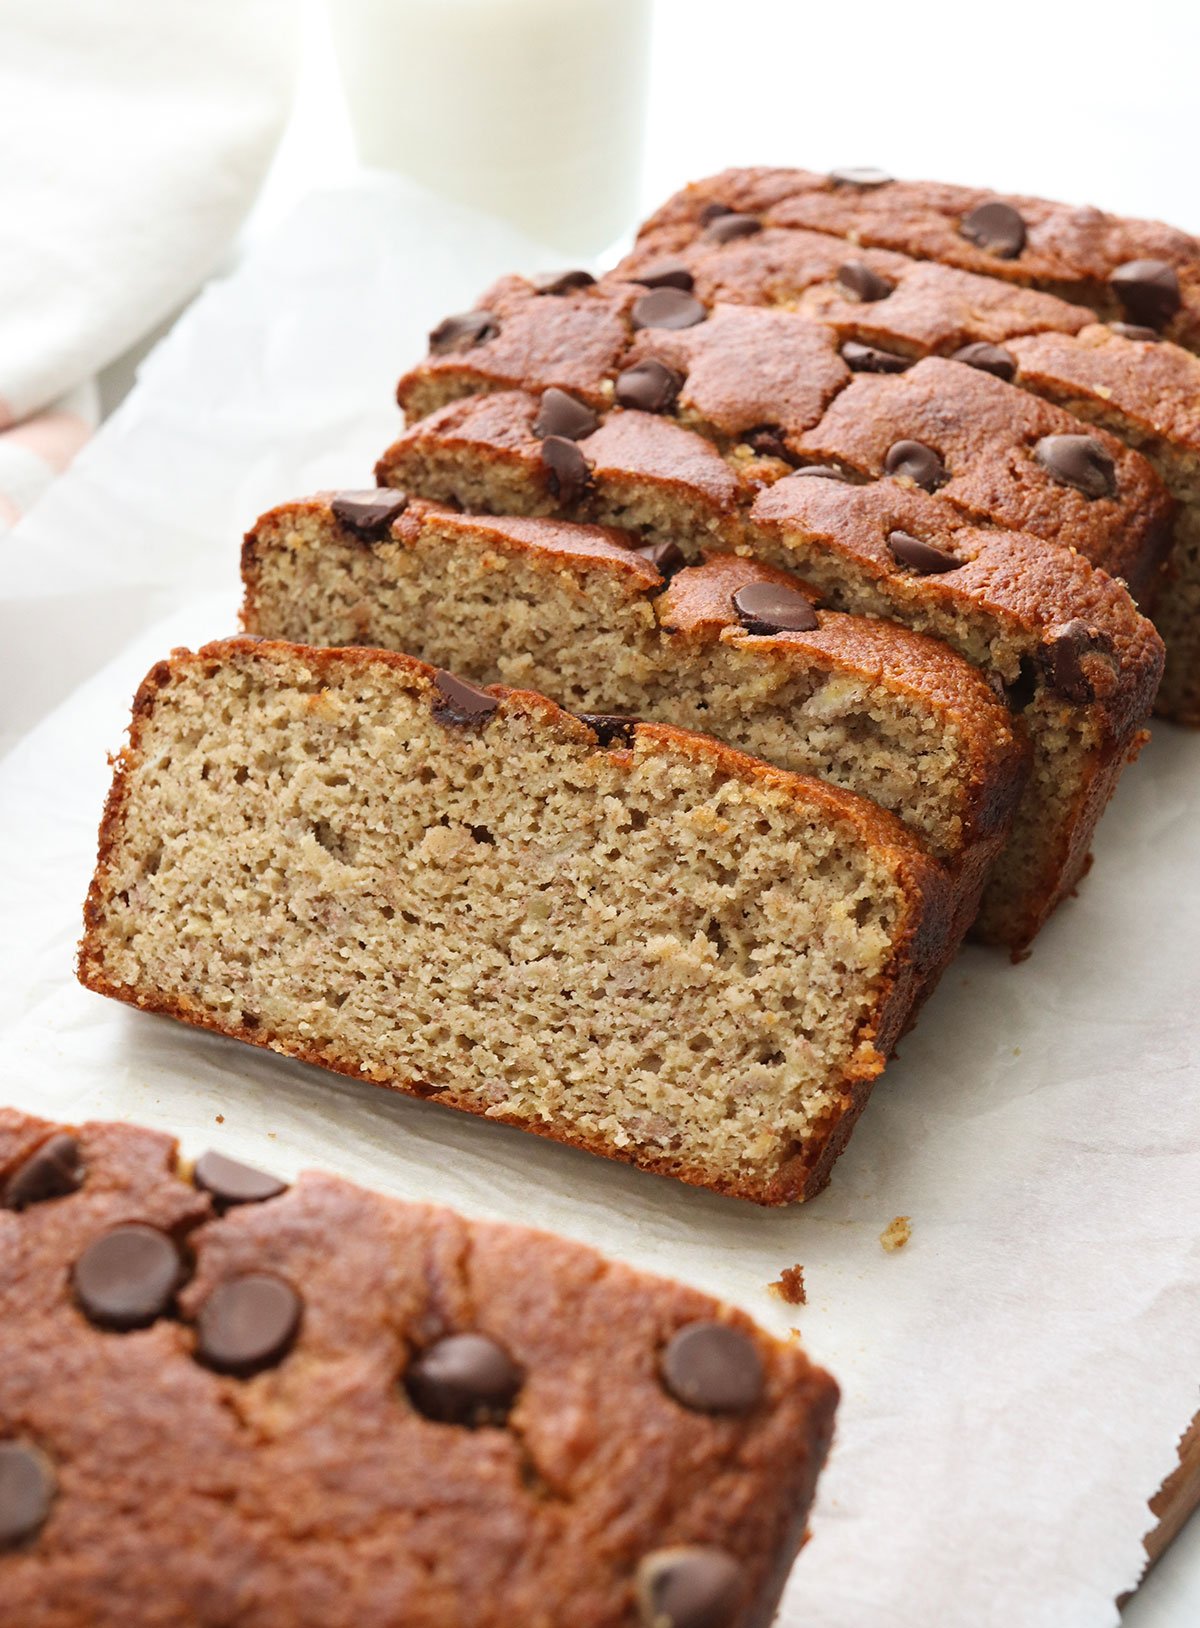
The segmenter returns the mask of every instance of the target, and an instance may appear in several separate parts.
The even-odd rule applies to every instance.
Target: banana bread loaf
[[[326,1174],[307,1173],[292,1187],[212,1151],[188,1168],[170,1136],[122,1123],[62,1127],[0,1108],[0,1598],[12,1628],[448,1628],[589,1623],[598,1628],[766,1628],[793,1560],[832,1429],[837,1386],[797,1348],[772,1339],[743,1315],[679,1284],[644,1275],[549,1234],[466,1221],[448,1211],[386,1198]]]
[[[323,650],[241,639],[176,653],[145,680],[105,815],[78,971],[96,991],[322,1065],[763,1203],[797,1200],[821,1186],[897,1036],[953,949],[949,879],[905,825],[870,802],[815,780],[781,772],[699,735],[625,720],[583,723],[532,692],[488,693],[406,657],[376,650]]]

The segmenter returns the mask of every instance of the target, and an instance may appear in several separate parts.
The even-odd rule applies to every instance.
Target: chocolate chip
[[[390,487],[364,490],[338,492],[331,500],[330,507],[335,519],[362,540],[374,542],[380,540],[388,534],[393,523],[407,507],[409,497],[404,493]]]
[[[1177,271],[1168,262],[1149,259],[1128,262],[1116,268],[1109,277],[1110,284],[1126,312],[1134,321],[1157,329],[1163,327],[1180,309],[1182,300]]]
[[[537,293],[543,295],[560,295],[593,285],[596,280],[592,273],[582,269],[573,269],[557,272],[539,274],[530,279]]]
[[[885,299],[894,289],[895,285],[859,260],[843,263],[837,270],[836,279],[846,293],[861,302],[870,303]]]
[[[1023,713],[1033,701],[1037,690],[1037,668],[1033,660],[1027,655],[1022,655],[1019,660],[1017,677],[1007,686],[994,674],[993,683],[999,688],[999,692],[1012,712]]]
[[[675,330],[686,329],[704,320],[707,315],[706,307],[689,293],[674,287],[660,287],[634,301],[631,311],[631,321],[635,329],[660,328]]]
[[[35,1535],[45,1522],[56,1491],[56,1479],[49,1463],[41,1452],[23,1442],[8,1440],[0,1442],[0,1550],[13,1548]]]
[[[279,1363],[292,1346],[301,1322],[302,1302],[295,1290],[280,1278],[267,1273],[251,1272],[223,1281],[209,1295],[198,1312],[196,1356],[207,1366],[222,1373],[246,1377]]]
[[[213,1150],[208,1150],[196,1162],[193,1169],[193,1180],[196,1187],[210,1194],[218,1211],[222,1212],[233,1206],[266,1201],[286,1191],[287,1184],[273,1176]]]
[[[430,349],[435,354],[470,349],[496,336],[500,330],[498,318],[491,312],[484,309],[450,316],[442,320],[429,334]]]
[[[889,184],[895,178],[878,168],[864,166],[862,167],[846,167],[835,169],[829,172],[829,180],[835,184],[867,189]]]
[[[1052,478],[1061,483],[1076,488],[1090,499],[1113,496],[1117,490],[1113,460],[1098,441],[1092,436],[1077,434],[1044,436],[1034,448],[1036,459]]]
[[[760,456],[768,457],[791,463],[795,459],[786,444],[781,427],[768,425],[755,428],[745,433],[742,437],[743,443]]]
[[[416,1356],[405,1375],[406,1388],[416,1407],[426,1416],[440,1422],[472,1426],[503,1423],[512,1406],[524,1377],[505,1349],[492,1338],[475,1332],[446,1337]]]
[[[684,377],[655,358],[647,358],[620,372],[615,383],[615,398],[618,404],[627,408],[651,412],[665,411],[674,405],[684,384]]]
[[[716,202],[709,202],[700,209],[697,218],[700,225],[707,226],[720,217],[732,215],[736,213],[730,206]]]
[[[646,1557],[638,1567],[636,1588],[639,1616],[644,1628],[729,1628],[737,1620],[743,1597],[742,1571],[737,1561],[723,1549],[696,1546],[660,1550]]]
[[[921,575],[939,574],[959,569],[964,562],[946,551],[923,541],[902,530],[897,529],[889,533],[887,540],[889,551],[899,563],[909,567]]]
[[[434,685],[440,699],[434,706],[433,715],[439,723],[463,726],[478,725],[495,712],[500,704],[498,698],[444,670],[439,670],[434,677]]]
[[[587,489],[591,475],[591,465],[573,441],[559,435],[552,435],[543,439],[541,446],[542,461],[547,471],[548,484],[551,494],[565,504],[576,502]]]
[[[752,634],[773,634],[789,631],[811,631],[819,626],[818,618],[810,600],[796,589],[772,582],[754,582],[741,587],[732,596],[733,605],[744,628]],[[712,1325],[713,1330],[721,1330],[722,1326]]]
[[[721,244],[754,235],[762,231],[762,223],[752,216],[731,212],[717,217],[708,226],[704,234],[706,240]]]
[[[597,429],[599,421],[593,410],[563,390],[551,386],[543,393],[538,414],[533,423],[533,433],[540,438],[555,436],[574,441],[589,435]]]
[[[690,293],[694,285],[693,273],[682,262],[662,262],[647,271],[637,276],[632,280],[643,286],[653,289],[672,288]]]
[[[638,719],[625,715],[585,714],[576,715],[597,735],[598,744],[604,748],[618,747],[633,748]]]
[[[907,479],[929,492],[933,492],[947,480],[947,472],[939,454],[933,449],[919,441],[905,439],[895,443],[889,448],[884,461],[885,472],[891,475]]]
[[[31,1205],[68,1195],[80,1189],[85,1175],[85,1166],[75,1137],[67,1133],[60,1133],[53,1136],[24,1160],[10,1176],[0,1196],[0,1207],[20,1211]]]
[[[1162,336],[1153,328],[1121,321],[1111,321],[1108,326],[1112,332],[1129,340],[1147,343],[1157,343]]]
[[[631,551],[660,571],[663,577],[669,579],[687,564],[686,557],[678,545],[672,540],[667,539],[635,548]]]
[[[166,1233],[140,1222],[121,1225],[94,1241],[77,1260],[71,1273],[75,1293],[85,1315],[98,1326],[119,1331],[147,1327],[168,1310],[183,1275],[183,1266],[176,1244]]]
[[[845,483],[850,483],[850,477],[845,471],[837,466],[829,464],[811,464],[795,469],[789,479],[804,478],[825,478]]]
[[[1010,205],[999,201],[992,201],[978,206],[962,218],[959,229],[960,234],[979,247],[999,258],[1010,259],[1020,256],[1026,242],[1026,226],[1020,213]]]
[[[990,374],[1006,382],[1012,382],[1017,370],[1016,361],[1012,354],[1002,346],[980,341],[966,344],[952,354],[951,359]]]
[[[662,1355],[662,1374],[667,1390],[684,1406],[697,1411],[744,1414],[754,1408],[762,1398],[765,1380],[762,1362],[754,1342],[743,1332],[724,1323],[696,1322],[684,1326],[671,1338]],[[794,591],[767,584],[750,585],[799,600],[811,611],[810,603]],[[749,590],[743,588],[735,597],[735,602]],[[816,626],[815,615],[812,622],[800,626]]]
[[[1109,635],[1077,618],[1050,628],[1038,653],[1038,660],[1052,689],[1062,697],[1077,704],[1085,704],[1095,699],[1097,688],[1082,664],[1085,656],[1101,656],[1112,668],[1114,646]]]
[[[854,341],[847,341],[841,346],[840,354],[851,371],[882,374],[897,374],[905,371],[914,364],[915,358],[888,351],[871,345]]]

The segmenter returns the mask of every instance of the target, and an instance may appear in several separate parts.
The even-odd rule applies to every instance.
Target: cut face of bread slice
[[[529,691],[490,695],[397,654],[238,640],[172,655],[146,678],[105,815],[78,970],[88,988],[307,1060],[762,1203],[799,1199],[819,1187],[913,1005],[950,952],[948,880],[905,825],[872,804],[821,782],[781,772],[702,737],[649,724],[598,732]]]

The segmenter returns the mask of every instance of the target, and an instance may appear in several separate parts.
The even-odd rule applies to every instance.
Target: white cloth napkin
[[[0,0],[0,531],[7,529],[85,440],[98,419],[92,376],[174,310],[214,270],[259,187],[287,115],[297,48],[297,7],[288,0],[110,0],[101,5],[69,0]]]

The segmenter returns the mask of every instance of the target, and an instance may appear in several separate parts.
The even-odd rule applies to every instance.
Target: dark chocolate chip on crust
[[[706,204],[700,209],[697,218],[701,226],[707,226],[720,217],[732,215],[736,213],[730,206],[714,201]]]
[[[433,709],[434,718],[445,725],[470,726],[482,724],[500,705],[498,698],[444,670],[439,670],[434,677],[434,685],[439,698]]]
[[[393,523],[407,507],[408,497],[404,492],[391,488],[377,488],[336,493],[331,500],[330,509],[335,519],[362,540],[374,542],[382,539],[388,534]]]
[[[1097,657],[1111,675],[1115,667],[1114,647],[1110,636],[1101,630],[1093,628],[1080,618],[1050,628],[1038,654],[1039,663],[1051,688],[1066,699],[1079,704],[1085,704],[1095,699],[1097,692],[1093,676],[1084,668],[1085,659]]]
[[[761,1401],[766,1383],[761,1357],[753,1341],[745,1333],[727,1324],[715,1322],[694,1322],[677,1331],[664,1349],[661,1361],[662,1380],[672,1396],[686,1407],[703,1412],[745,1414]]]
[[[415,1406],[428,1417],[440,1422],[471,1426],[503,1423],[512,1407],[523,1380],[522,1373],[504,1347],[490,1337],[476,1332],[448,1336],[423,1351],[411,1362],[405,1376],[406,1389]]]
[[[707,312],[705,306],[686,291],[672,287],[661,287],[637,298],[631,309],[631,321],[635,329],[662,328],[673,330],[685,329],[706,320]]]
[[[836,280],[844,292],[860,302],[871,303],[882,300],[894,291],[894,284],[861,261],[849,261],[839,267],[836,274]]]
[[[707,227],[704,234],[706,240],[721,244],[758,234],[762,229],[762,223],[752,216],[731,212],[715,218]]]
[[[25,1441],[0,1440],[0,1551],[11,1549],[35,1536],[46,1520],[56,1491],[56,1477],[45,1455]]]
[[[797,631],[811,631],[819,627],[819,620],[810,600],[798,590],[785,585],[768,582],[746,584],[732,595],[732,603],[743,627],[752,634],[765,635]]]
[[[577,501],[584,493],[590,481],[592,466],[572,440],[560,435],[549,435],[541,441],[541,457],[547,473],[547,482],[552,495],[567,504]]]
[[[1167,262],[1149,259],[1126,262],[1117,267],[1110,276],[1110,284],[1127,314],[1136,322],[1158,329],[1164,326],[1181,308],[1182,299],[1177,271]]]
[[[639,1564],[636,1581],[636,1595],[640,1622],[647,1628],[731,1628],[739,1616],[744,1594],[743,1572],[737,1561],[724,1550],[708,1546],[680,1547],[653,1552]]]
[[[597,429],[599,421],[595,412],[576,398],[556,387],[550,387],[543,392],[538,413],[533,425],[533,433],[540,438],[555,436],[575,441],[589,435]]]
[[[866,166],[837,168],[829,172],[828,178],[833,184],[868,189],[891,183],[894,178],[882,169]]]
[[[964,562],[943,549],[927,543],[900,529],[896,529],[889,533],[887,540],[889,550],[898,563],[906,566],[922,575],[940,574],[959,569]]]
[[[1017,370],[1016,361],[1011,352],[1000,345],[979,341],[966,344],[954,352],[950,359],[988,373],[1007,382],[1012,382]]]
[[[596,280],[592,273],[582,269],[571,269],[563,271],[538,274],[530,279],[537,293],[544,295],[559,295],[571,292],[594,284]]]
[[[790,463],[794,462],[794,456],[786,444],[781,427],[772,425],[763,425],[748,431],[742,436],[743,443],[760,456],[767,457]]]
[[[633,748],[638,719],[627,715],[591,714],[583,713],[576,716],[595,733],[599,745],[604,748]]]
[[[694,278],[690,269],[680,262],[669,261],[659,263],[634,278],[635,282],[650,289],[671,288],[690,293],[694,285]]]
[[[50,1138],[25,1159],[10,1176],[0,1195],[0,1207],[17,1210],[48,1200],[67,1196],[81,1188],[85,1175],[85,1166],[76,1138],[68,1133],[58,1133]]]
[[[885,472],[895,477],[909,480],[915,485],[929,492],[937,490],[947,479],[947,472],[940,456],[933,448],[916,440],[904,439],[893,444],[887,451],[884,461]]]
[[[651,412],[665,411],[674,405],[683,386],[684,377],[655,358],[647,358],[620,372],[615,382],[615,398],[618,404],[626,408]]]
[[[636,547],[631,551],[656,568],[665,578],[669,579],[686,565],[686,558],[679,546],[672,540],[667,539]]]
[[[293,1345],[302,1317],[302,1301],[291,1285],[270,1273],[252,1272],[230,1278],[216,1286],[201,1306],[197,1318],[196,1358],[216,1371],[245,1378],[281,1361]]]
[[[1024,220],[1015,208],[996,199],[977,206],[961,219],[959,228],[961,235],[980,248],[1000,258],[1009,259],[1018,257],[1025,247],[1026,229]]]
[[[486,310],[478,310],[445,317],[429,334],[430,349],[435,354],[443,354],[453,351],[470,349],[496,336],[500,330],[499,322],[494,313]]]
[[[1069,434],[1044,437],[1037,442],[1034,450],[1037,460],[1050,476],[1058,482],[1075,488],[1091,499],[1113,496],[1116,490],[1114,462],[1099,441],[1089,435]]]
[[[1111,321],[1109,325],[1111,332],[1132,341],[1150,343],[1158,343],[1161,337],[1157,330],[1151,327],[1119,321]]]
[[[915,358],[888,351],[872,345],[855,341],[846,341],[841,347],[840,352],[842,359],[852,371],[882,374],[897,374],[905,371],[914,365]]]
[[[210,1194],[219,1212],[238,1205],[265,1201],[285,1192],[288,1185],[274,1176],[210,1149],[198,1159],[193,1168],[193,1180],[196,1187]]]
[[[119,1226],[94,1241],[76,1261],[71,1274],[76,1297],[87,1318],[100,1327],[120,1331],[146,1327],[168,1311],[183,1275],[183,1265],[177,1246],[169,1235],[153,1227],[136,1222]]]

